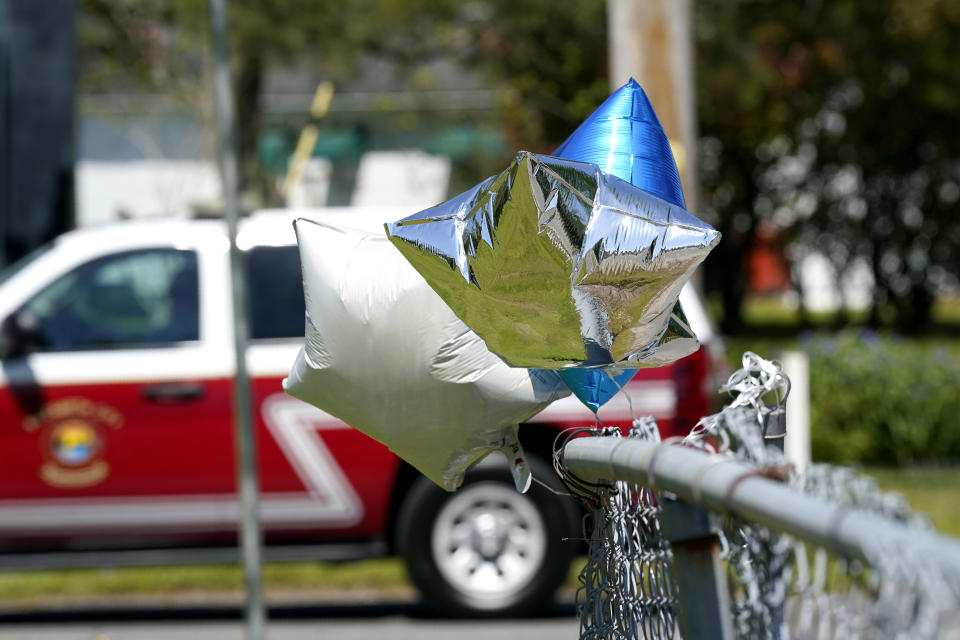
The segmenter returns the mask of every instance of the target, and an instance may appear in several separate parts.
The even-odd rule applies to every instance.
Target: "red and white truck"
[[[226,226],[221,220],[178,220],[133,223],[69,232],[0,273],[0,567],[235,560],[237,516],[231,390],[234,367]],[[506,614],[527,611],[548,601],[581,547],[562,538],[579,535],[580,516],[573,502],[536,486],[525,496],[516,492],[499,454],[478,465],[458,492],[446,494],[382,446],[336,418],[284,394],[280,387],[303,341],[303,304],[299,259],[291,222],[310,211],[259,212],[242,221],[237,243],[244,251],[251,299],[248,365],[252,380],[259,459],[261,515],[267,558],[349,559],[394,553],[402,555],[428,601],[448,612]],[[606,425],[629,425],[632,414],[655,416],[664,435],[684,433],[709,409],[713,366],[709,344],[715,340],[701,304],[691,289],[682,296],[690,322],[707,347],[669,367],[641,370],[621,393],[599,411]],[[554,439],[562,428],[592,425],[595,417],[572,396],[553,404],[520,428],[535,475],[560,488],[548,463]]]

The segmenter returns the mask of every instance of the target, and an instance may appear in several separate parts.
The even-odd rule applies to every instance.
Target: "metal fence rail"
[[[879,507],[867,489],[861,501],[845,499],[841,490],[855,488],[859,482],[848,469],[827,483],[831,491],[811,494],[810,478],[787,472],[782,455],[755,442],[753,453],[724,453],[658,442],[654,423],[637,422],[627,438],[603,429],[591,437],[570,439],[559,452],[558,468],[579,483],[580,493],[595,496],[585,503],[594,520],[587,565],[581,575],[581,638],[592,640],[637,640],[641,638],[827,638],[960,638],[960,542],[930,531],[908,511]],[[748,413],[727,413],[719,414],[729,431],[711,430],[712,434],[749,438],[758,426]],[[827,553],[846,560],[830,569]],[[830,576],[844,578],[831,590]],[[697,446],[697,438],[687,438],[685,444]],[[668,567],[670,580],[661,572]]]
[[[792,638],[929,640],[960,639],[960,542],[938,534],[897,495],[885,493],[869,478],[851,469],[822,464],[791,466],[779,445],[787,429],[784,408],[792,385],[778,364],[746,351],[742,364],[720,389],[732,399],[719,413],[704,417],[679,444],[662,443],[653,417],[636,418],[626,433],[615,427],[570,430],[555,454],[554,465],[572,495],[586,510],[588,553],[577,591],[582,640],[662,640],[707,638],[788,640]]]
[[[937,559],[944,571],[960,576],[960,543],[932,532],[920,531],[868,512],[834,504],[799,492],[780,482],[764,477],[762,469],[731,457],[709,454],[685,447],[632,439],[582,438],[569,441],[563,452],[564,462],[570,470],[585,479],[620,480],[675,494],[680,500],[720,513],[729,513],[849,557],[872,562],[878,553],[894,549],[905,555],[920,555]]]

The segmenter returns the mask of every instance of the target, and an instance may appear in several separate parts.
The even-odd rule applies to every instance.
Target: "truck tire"
[[[552,602],[552,596],[567,574],[570,563],[580,546],[574,541],[563,539],[579,535],[579,510],[571,499],[554,494],[535,483],[526,494],[517,493],[506,465],[483,463],[468,473],[462,486],[455,493],[446,492],[422,476],[413,484],[402,505],[397,522],[397,547],[428,608],[443,615],[478,617],[495,617],[526,615],[541,610]],[[564,491],[553,469],[531,457],[529,463],[534,476],[559,491]]]

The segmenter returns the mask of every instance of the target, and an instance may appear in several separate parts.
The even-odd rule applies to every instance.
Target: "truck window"
[[[305,308],[298,246],[266,246],[254,247],[246,252],[246,269],[249,286],[251,339],[303,338],[304,332],[304,322]]]
[[[192,251],[167,249],[148,249],[117,253],[90,261],[60,277],[27,302],[24,308],[34,319],[32,351],[62,351],[161,346],[199,339],[199,298],[196,254]]]

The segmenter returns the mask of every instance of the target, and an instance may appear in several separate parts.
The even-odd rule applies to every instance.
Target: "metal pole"
[[[719,554],[719,518],[707,510],[682,502],[664,499],[661,503],[662,536],[670,542],[673,557],[671,572],[680,596],[678,623],[682,638],[689,640],[713,639],[733,640],[734,634],[725,568]]]
[[[653,443],[633,439],[581,438],[569,442],[564,449],[564,461],[571,471],[585,479],[617,479],[674,493],[681,500],[720,513],[728,512],[776,531],[785,533],[848,557],[877,563],[879,554],[897,553],[901,557],[934,559],[945,575],[960,576],[960,542],[935,533],[910,527],[878,515],[803,494],[784,484],[758,475],[758,468],[732,458],[724,459],[685,447]]]
[[[237,466],[237,480],[240,496],[240,533],[245,579],[247,636],[248,640],[260,640],[264,637],[266,618],[261,589],[261,537],[259,525],[258,486],[256,455],[256,443],[252,420],[250,384],[246,366],[246,347],[249,331],[246,313],[247,305],[246,284],[243,275],[242,257],[236,242],[238,211],[238,175],[234,115],[228,56],[225,0],[209,0],[214,59],[214,86],[219,128],[221,169],[223,182],[225,214],[230,242],[230,257],[236,372],[233,397]]]

